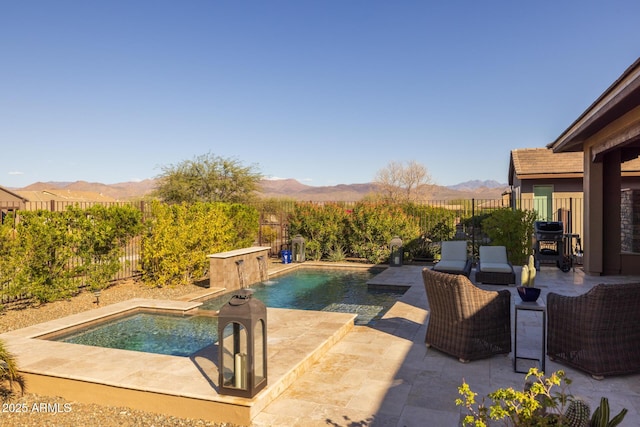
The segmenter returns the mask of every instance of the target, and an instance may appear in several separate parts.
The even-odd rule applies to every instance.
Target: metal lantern
[[[292,258],[294,262],[305,262],[305,239],[299,234],[292,239]]]
[[[253,291],[242,289],[234,295],[228,303],[220,309],[218,316],[219,354],[219,393],[241,397],[251,398],[267,385],[267,332],[266,307],[260,300],[252,298]]]
[[[390,266],[401,266],[403,261],[403,243],[401,239],[396,235],[390,242],[391,255],[390,260]]]

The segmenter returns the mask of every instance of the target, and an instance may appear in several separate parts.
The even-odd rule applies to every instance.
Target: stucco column
[[[621,252],[621,154],[620,150],[614,150],[605,155],[603,161],[603,269],[603,273],[607,275],[618,275],[621,271],[621,260],[620,256]]]
[[[592,275],[600,275],[603,271],[603,257],[602,257],[603,245],[603,163],[592,163],[592,152],[591,147],[584,146],[584,172],[583,181],[584,203],[584,210],[583,245],[584,255],[583,260],[585,273]]]

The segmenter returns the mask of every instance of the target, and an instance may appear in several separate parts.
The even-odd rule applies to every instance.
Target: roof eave
[[[637,90],[640,85],[640,57],[631,66],[626,69],[624,73],[587,108],[555,141],[546,146],[556,152],[582,151],[582,144],[594,126],[597,126],[596,121],[610,111],[617,105],[621,104],[621,100],[630,93]]]

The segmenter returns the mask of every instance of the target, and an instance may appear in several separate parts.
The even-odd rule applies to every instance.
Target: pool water
[[[251,288],[254,292],[253,297],[261,300],[268,307],[353,313],[357,315],[355,323],[361,325],[373,325],[401,297],[405,290],[383,290],[369,289],[366,283],[376,274],[363,270],[298,269]],[[49,338],[56,341],[111,348],[187,357],[218,341],[218,319],[209,315],[176,315],[154,312],[137,312],[108,320]],[[198,310],[218,310],[230,300],[232,292],[206,301]]]
[[[56,337],[56,341],[110,348],[179,356],[190,356],[203,348],[217,342],[218,318],[206,316],[183,316],[160,313],[137,312],[71,333]]]
[[[371,325],[381,318],[386,312],[403,294],[405,290],[379,290],[368,287],[366,282],[377,274],[366,270],[312,269],[303,268],[274,278],[265,283],[252,286],[254,293],[253,297],[259,299],[268,307],[353,313],[358,315],[354,323],[360,325]],[[223,295],[213,299],[205,301],[200,309],[213,310],[218,310],[229,301],[231,295]]]

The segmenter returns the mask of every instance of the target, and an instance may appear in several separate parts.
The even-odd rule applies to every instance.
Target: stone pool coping
[[[1,334],[0,338],[17,360],[20,370],[26,378],[29,391],[37,394],[62,396],[67,400],[129,407],[187,418],[202,418],[217,422],[229,422],[245,425],[290,385],[354,327],[355,314],[267,308],[268,386],[252,399],[221,395],[217,393],[218,374],[214,346],[210,346],[189,357],[171,356],[50,341],[37,338],[60,330],[134,310],[154,310],[192,313],[202,302],[143,299],[133,299]]]

